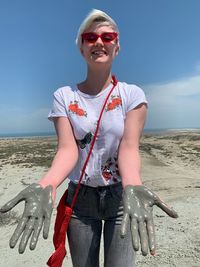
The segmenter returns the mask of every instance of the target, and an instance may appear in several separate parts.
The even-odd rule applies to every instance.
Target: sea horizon
[[[25,132],[23,133],[5,133],[1,134],[0,132],[0,138],[13,138],[28,137],[47,137],[56,136],[56,133],[54,132]]]
[[[145,134],[163,134],[180,132],[200,132],[200,128],[147,128],[143,130],[144,135]],[[17,133],[5,133],[1,134],[0,132],[0,138],[10,138],[31,137],[51,137],[56,136],[56,133],[54,132],[25,132],[19,133],[19,132]]]

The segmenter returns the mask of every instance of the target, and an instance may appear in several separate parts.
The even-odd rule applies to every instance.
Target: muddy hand
[[[171,208],[166,205],[156,194],[146,187],[141,185],[135,186],[129,185],[125,187],[123,194],[123,198],[124,214],[121,227],[121,237],[124,237],[130,224],[131,224],[132,242],[134,250],[137,251],[139,250],[139,246],[141,245],[141,250],[143,255],[145,256],[148,254],[148,250],[154,256],[156,248],[155,239],[155,233],[152,210],[153,212],[153,206],[156,205],[160,208],[171,217],[176,218],[178,217],[178,214]]]
[[[25,201],[25,206],[23,214],[10,240],[10,247],[14,248],[21,235],[19,247],[19,253],[23,253],[25,251],[27,244],[30,238],[30,244],[29,246],[31,250],[35,249],[41,229],[43,228],[43,237],[46,239],[48,236],[51,216],[53,208],[52,193],[52,186],[47,186],[46,188],[42,188],[39,184],[32,184],[20,192],[17,196],[8,202],[2,207],[1,206],[0,212],[4,213],[9,211],[21,201]]]

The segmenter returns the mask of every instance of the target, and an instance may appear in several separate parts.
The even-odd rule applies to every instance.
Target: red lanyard
[[[55,224],[54,229],[54,235],[53,239],[55,250],[55,251],[49,259],[47,263],[48,266],[53,267],[61,267],[62,265],[63,260],[66,254],[65,243],[66,237],[66,233],[71,218],[72,212],[81,184],[82,179],[94,145],[102,116],[107,102],[113,90],[117,84],[117,80],[113,75],[112,77],[113,81],[113,85],[109,93],[106,98],[103,106],[101,110],[94,136],[92,140],[91,146],[85,162],[82,171],[72,202],[70,207],[65,204],[66,199],[68,191],[67,189],[61,199],[57,208],[57,215]]]
[[[105,100],[99,116],[99,118],[97,122],[97,125],[94,136],[92,140],[91,146],[82,170],[81,175],[79,179],[78,186],[77,186],[75,194],[74,193],[73,199],[71,204],[71,208],[72,210],[75,204],[76,199],[78,195],[79,189],[80,191],[81,182],[83,178],[84,173],[91,154],[96,140],[98,131],[99,129],[100,123],[103,113],[104,110],[107,102],[111,94],[116,86],[118,82],[114,75],[112,77],[113,85]]]

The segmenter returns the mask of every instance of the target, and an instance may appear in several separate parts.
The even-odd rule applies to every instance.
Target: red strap
[[[99,118],[97,122],[97,125],[95,133],[91,144],[90,149],[85,162],[83,167],[81,175],[79,179],[78,185],[71,204],[71,205],[72,210],[75,204],[76,199],[78,195],[79,189],[80,191],[81,182],[83,178],[83,176],[85,172],[86,167],[93,149],[96,139],[100,124],[101,119],[107,102],[110,96],[118,82],[115,76],[113,75],[112,77],[113,85],[109,93],[106,98],[103,106],[101,110]]]
[[[58,205],[57,210],[57,214],[54,229],[53,244],[54,242],[55,251],[49,259],[47,263],[48,266],[53,267],[61,267],[65,256],[66,254],[65,242],[66,238],[66,232],[71,218],[72,212],[72,211],[71,207],[66,206],[65,201],[67,197],[68,191],[69,190],[66,190],[61,199]]]
[[[83,176],[88,162],[93,148],[96,140],[97,134],[102,116],[104,110],[107,102],[113,90],[117,84],[117,80],[116,80],[115,76],[112,76],[113,82],[113,86],[110,91],[106,98],[103,106],[98,120],[96,129],[91,145],[89,152],[83,167],[79,182],[74,195],[71,205],[71,207],[66,206],[65,201],[67,197],[68,191],[69,190],[66,190],[59,203],[57,209],[57,214],[55,223],[53,241],[55,249],[55,251],[49,259],[47,263],[48,267],[61,267],[65,256],[66,254],[65,242],[67,229],[71,218],[72,212],[80,187]]]

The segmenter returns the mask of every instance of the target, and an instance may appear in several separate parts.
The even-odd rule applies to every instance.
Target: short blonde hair
[[[116,23],[109,15],[102,11],[101,10],[93,9],[86,17],[81,24],[78,31],[76,39],[76,44],[79,48],[80,47],[82,42],[81,38],[81,34],[84,33],[87,28],[94,22],[100,22],[98,23],[104,22],[108,22],[118,34],[119,35],[119,31],[118,27]],[[118,37],[118,44],[119,42],[119,36]]]

